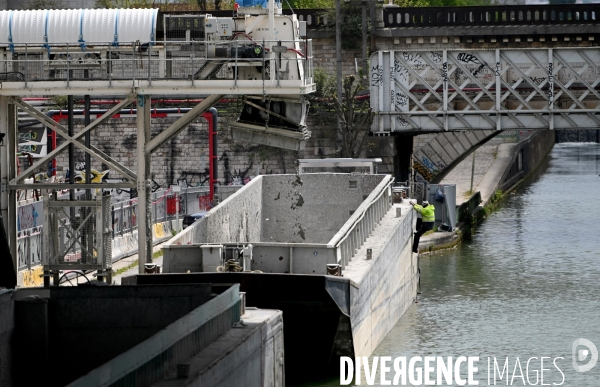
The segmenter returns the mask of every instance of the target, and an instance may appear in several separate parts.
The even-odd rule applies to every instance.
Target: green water
[[[501,368],[508,356],[508,381],[496,375],[496,385],[529,385],[534,384],[541,367],[540,360],[531,360],[528,371],[525,363],[532,357],[549,357],[544,366],[544,384],[583,387],[600,385],[600,361],[589,372],[577,373],[572,366],[572,343],[579,338],[589,339],[600,349],[600,148],[597,144],[557,144],[535,175],[524,185],[509,196],[502,206],[481,224],[470,240],[465,241],[456,249],[440,254],[422,257],[420,264],[422,293],[376,350],[372,356],[408,357],[420,356],[479,356],[479,371],[475,376],[480,385],[488,385],[487,358],[496,358]],[[310,385],[313,386],[338,386],[339,378]],[[524,378],[520,378],[515,365],[518,357]],[[589,355],[575,364],[585,364],[591,359]],[[379,385],[380,377],[376,374],[375,385]]]

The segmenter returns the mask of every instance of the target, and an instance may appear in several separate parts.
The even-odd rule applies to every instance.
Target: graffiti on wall
[[[240,169],[236,170],[230,168],[230,163],[228,153],[224,151],[219,161],[223,161],[224,171],[224,185],[244,185],[250,181],[250,177],[248,174],[253,166],[253,162],[254,161],[250,160],[249,164],[244,170]]]
[[[439,174],[440,172],[435,163],[430,160],[425,155],[421,154],[414,158],[413,162],[413,166],[416,172],[422,176],[427,182],[431,182],[433,178]]]
[[[22,285],[20,286],[27,287],[35,287],[43,285],[43,269],[42,265],[37,267],[30,270],[26,270],[22,272]]]
[[[180,175],[177,179],[177,183],[185,182],[187,186],[191,187],[208,185],[209,175],[209,169],[205,168],[203,172],[195,171],[191,171],[187,170],[181,171]]]
[[[17,212],[18,231],[29,229],[38,226],[38,222],[41,222],[41,219],[38,221],[42,212],[42,202],[36,202],[34,203],[25,205],[18,207]]]

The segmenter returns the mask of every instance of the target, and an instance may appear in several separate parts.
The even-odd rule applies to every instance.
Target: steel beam
[[[9,190],[8,185],[9,180],[8,159],[8,146],[9,148],[8,133],[9,129],[8,122],[8,114],[9,104],[8,97],[0,96],[0,136],[2,137],[0,140],[0,177],[1,181],[0,194],[0,211],[5,230],[8,230],[9,226],[8,221],[8,213],[9,203],[8,194]]]
[[[131,182],[115,183],[101,183],[79,184],[78,183],[71,185],[67,183],[52,183],[30,184],[11,184],[9,189],[16,190],[56,190],[79,189],[121,189],[134,188],[137,186],[135,182]]]
[[[135,174],[130,170],[114,160],[96,147],[87,148],[80,140],[87,132],[93,130],[106,121],[123,108],[129,105],[136,98],[132,95],[128,95],[125,99],[106,112],[100,117],[74,136],[69,136],[66,128],[62,125],[56,122],[30,105],[24,102],[19,98],[11,97],[10,100],[31,116],[47,126],[51,127],[58,133],[65,138],[66,142],[58,146],[52,151],[40,159],[29,168],[10,181],[11,185],[18,183],[35,171],[39,168],[42,167],[57,154],[67,148],[69,144],[73,144],[99,161],[106,164],[112,169],[119,172],[130,179],[135,180]]]
[[[0,144],[0,177],[1,181],[0,198],[0,211],[2,218],[4,228],[8,235],[9,248],[15,269],[18,269],[17,244],[17,223],[16,210],[17,206],[16,195],[16,191],[10,191],[8,182],[16,174],[17,120],[16,109],[14,105],[10,104],[8,97],[0,97],[0,132],[2,136]]]
[[[147,139],[148,142],[145,146],[145,154],[150,154],[157,150],[159,146],[165,143],[185,129],[192,122],[198,117],[210,109],[217,101],[224,96],[220,94],[213,94],[206,98],[183,116],[178,119],[165,130],[156,136],[151,141],[149,135]],[[140,140],[138,136],[138,145]],[[138,112],[139,110],[139,104],[138,106]],[[138,120],[139,118],[139,112],[138,114]]]
[[[66,81],[43,81],[29,82],[26,88],[24,82],[2,82],[2,88],[0,88],[0,95],[13,96],[65,95],[93,95],[97,96],[116,95],[125,95],[138,92],[154,95],[171,95],[175,96],[204,94],[251,95],[261,94],[270,95],[305,95],[316,91],[316,85],[307,83],[303,80],[280,80],[278,87],[263,87],[263,80],[231,80],[227,79],[207,80],[177,80],[154,79],[150,82],[145,80],[136,80],[132,86],[132,80],[126,81],[115,80],[109,81],[71,81],[68,89]]]
[[[15,105],[9,105],[7,113],[8,115],[8,129],[7,134],[9,147],[7,147],[9,179],[11,179],[17,175],[17,167],[16,163],[17,159],[18,133],[17,135],[18,121],[17,110]],[[9,201],[8,214],[8,220],[9,228],[5,230],[8,234],[10,252],[13,259],[14,268],[18,269],[17,238],[17,198],[15,190],[10,190],[8,194]]]
[[[394,132],[422,132],[448,130],[488,129],[507,130],[526,128],[541,129],[596,129],[600,123],[600,106],[594,104],[600,97],[598,73],[600,59],[600,49],[593,47],[584,48],[510,49],[482,50],[462,49],[410,50],[399,53],[392,51],[381,51],[371,56],[371,107],[379,117],[371,126],[371,132],[378,134]],[[402,112],[394,105],[398,93],[406,96],[410,103],[408,111]],[[404,125],[394,125],[394,119],[404,119]],[[452,106],[453,101],[461,104]]]

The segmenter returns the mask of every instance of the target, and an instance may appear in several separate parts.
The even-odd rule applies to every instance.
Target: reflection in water
[[[455,250],[421,258],[422,293],[396,326],[376,350],[374,356],[480,356],[478,378],[481,385],[487,385],[487,357],[495,357],[502,365],[507,356],[511,378],[517,356],[527,378],[526,361],[532,357],[563,357],[555,362],[564,374],[564,386],[600,386],[600,362],[587,373],[576,373],[572,365],[572,342],[579,338],[586,338],[600,347],[600,180],[598,169],[599,144],[557,144],[545,162],[528,183],[511,194],[501,207],[482,223],[472,237]],[[563,378],[549,360],[545,361],[544,384],[561,383]],[[531,361],[529,370],[530,384],[535,382],[535,371],[540,372],[540,362]],[[312,386],[339,386],[337,379]],[[522,379],[517,376],[512,385],[523,385]],[[497,375],[496,385],[507,385],[505,378],[502,382]]]

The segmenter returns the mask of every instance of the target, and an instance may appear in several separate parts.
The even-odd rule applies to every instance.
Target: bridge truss
[[[498,49],[482,50],[448,49],[433,51],[420,50],[402,51],[380,51],[373,54],[370,60],[370,77],[371,107],[377,114],[370,131],[378,135],[385,135],[396,132],[430,132],[472,130],[557,129],[600,129],[600,48],[549,48],[545,49]]]

